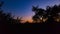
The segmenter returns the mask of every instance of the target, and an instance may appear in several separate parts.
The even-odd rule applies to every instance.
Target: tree
[[[3,24],[13,24],[20,23],[19,19],[14,19],[11,14],[12,13],[3,13],[3,10],[1,8],[4,2],[0,2],[0,23]]]
[[[36,22],[40,21],[40,17],[42,20],[42,23],[44,19],[48,19],[47,20],[46,22],[51,23],[55,22],[55,19],[58,18],[59,18],[60,21],[60,5],[55,5],[53,6],[47,6],[46,9],[47,10],[45,10],[41,8],[35,7],[33,6],[32,10],[33,10],[34,13],[35,11],[35,15],[32,17],[33,21],[37,21]],[[41,18],[41,17],[42,17],[43,18]]]
[[[35,14],[33,17],[33,21],[39,22],[38,21],[40,20],[40,17],[42,17],[42,21],[43,21],[43,17],[44,13],[45,10],[41,8],[38,8],[38,6],[36,7],[33,6],[32,11],[36,13]]]

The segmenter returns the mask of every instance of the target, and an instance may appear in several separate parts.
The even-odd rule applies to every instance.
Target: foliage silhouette
[[[0,24],[18,24],[22,21],[21,20],[17,18],[18,19],[14,19],[11,14],[12,13],[3,13],[3,12],[2,8],[1,8],[4,2],[0,2]]]
[[[36,13],[35,14],[32,18],[34,23],[35,22],[38,23],[39,22],[40,23],[44,23],[44,20],[45,19],[47,20],[45,22],[50,23],[56,22],[55,19],[55,18],[59,18],[60,18],[60,10],[60,5],[55,5],[53,6],[48,6],[47,5],[46,10],[41,8],[38,8],[38,6],[34,7],[33,5],[32,7],[32,11]],[[22,19],[21,21],[21,18],[17,17],[17,19],[14,19],[14,17],[12,17],[11,13],[3,13],[3,11],[1,7],[3,6],[4,2],[0,2],[0,23],[5,24],[17,24],[21,23]],[[59,23],[60,21],[60,19],[59,19]],[[28,23],[27,21],[26,23]]]
[[[60,18],[60,15],[57,13],[60,13],[60,5],[56,6],[55,4],[53,7],[47,6],[46,10],[45,10],[41,8],[35,7],[33,6],[32,10],[34,10],[32,11],[36,13],[35,14],[32,18],[34,23],[35,22],[37,23],[33,24],[35,23],[30,24],[27,20],[26,23],[22,25],[19,23],[21,23],[22,19],[21,21],[22,17],[21,18],[17,17],[17,19],[14,19],[14,16],[12,17],[11,13],[3,13],[3,10],[1,8],[0,11],[0,24],[18,24],[20,25],[11,25],[13,26],[9,25],[5,26],[7,25],[3,25],[3,27],[1,27],[0,28],[4,29],[2,30],[4,34],[5,33],[9,33],[10,34],[12,31],[12,33],[16,33],[16,32],[20,33],[20,31],[24,32],[28,32],[28,31],[32,32],[36,33],[34,32],[40,33],[41,30],[42,34],[44,31],[44,34],[48,32],[48,33],[52,32],[55,33],[58,29],[58,32],[60,28],[59,27],[60,24],[54,24],[56,26],[53,26],[53,24],[46,24],[45,23],[50,23],[54,22],[54,18],[52,17],[55,17]],[[43,22],[44,17],[45,18],[48,18],[46,22],[44,23]],[[41,22],[38,21],[41,21],[43,23],[39,24]],[[1,5],[0,9],[2,6],[2,3]],[[42,16],[42,21],[41,19]],[[39,22],[39,23],[38,23],[38,22]]]
[[[33,19],[33,21],[35,21],[38,22],[38,20],[40,20],[40,17],[43,17],[44,13],[45,10],[44,9],[36,7],[33,6],[32,11],[34,11],[35,12],[35,14],[32,19]],[[42,18],[43,19],[43,18]]]
[[[52,6],[48,6],[47,5],[46,10],[41,8],[35,7],[33,5],[32,11],[36,13],[35,14],[32,18],[34,22],[35,20],[36,22],[41,20],[39,20],[42,16],[42,24],[43,22],[44,17],[45,18],[49,18],[45,21],[48,23],[51,23],[56,22],[55,19],[55,18],[59,18],[60,16],[60,5],[56,5]],[[60,18],[59,21],[60,23]]]

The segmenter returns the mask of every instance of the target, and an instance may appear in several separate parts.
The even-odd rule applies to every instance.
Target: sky
[[[44,8],[45,10],[46,6],[52,6],[56,4],[58,4],[56,5],[60,4],[60,0],[1,0],[5,2],[4,3],[3,9],[5,13],[13,13],[11,14],[15,16],[15,18],[18,17],[23,17],[23,20],[30,20],[31,22],[31,19],[34,14],[34,12],[32,10],[32,6],[37,6],[37,4],[40,8]]]

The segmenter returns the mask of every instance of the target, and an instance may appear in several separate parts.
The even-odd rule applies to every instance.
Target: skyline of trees
[[[37,7],[39,6],[34,7],[36,6],[32,6],[32,11],[36,14],[32,17],[33,21],[32,23],[51,23],[56,22],[60,22],[60,5],[55,5],[53,6],[48,6],[47,5],[46,10],[42,8]],[[6,24],[10,23],[8,24],[18,24],[22,22],[20,21],[23,21],[21,16],[21,18],[17,17],[17,19],[14,19],[14,17],[12,17],[11,13],[3,13],[4,11],[3,12],[2,7],[4,3],[5,2],[0,2],[0,22],[4,24],[6,23]],[[26,23],[29,23],[27,20]]]

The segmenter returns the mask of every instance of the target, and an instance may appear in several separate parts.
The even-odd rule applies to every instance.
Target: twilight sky
[[[50,5],[48,6],[52,6],[56,4],[60,4],[60,0],[2,0],[4,1],[4,5],[3,8],[4,12],[8,13],[7,12],[13,13],[11,14],[16,16],[14,17],[19,17],[17,16],[22,17],[23,17],[24,20],[31,20],[31,18],[34,14],[32,11],[32,5],[37,6],[38,4],[40,8],[46,8],[46,6]]]

